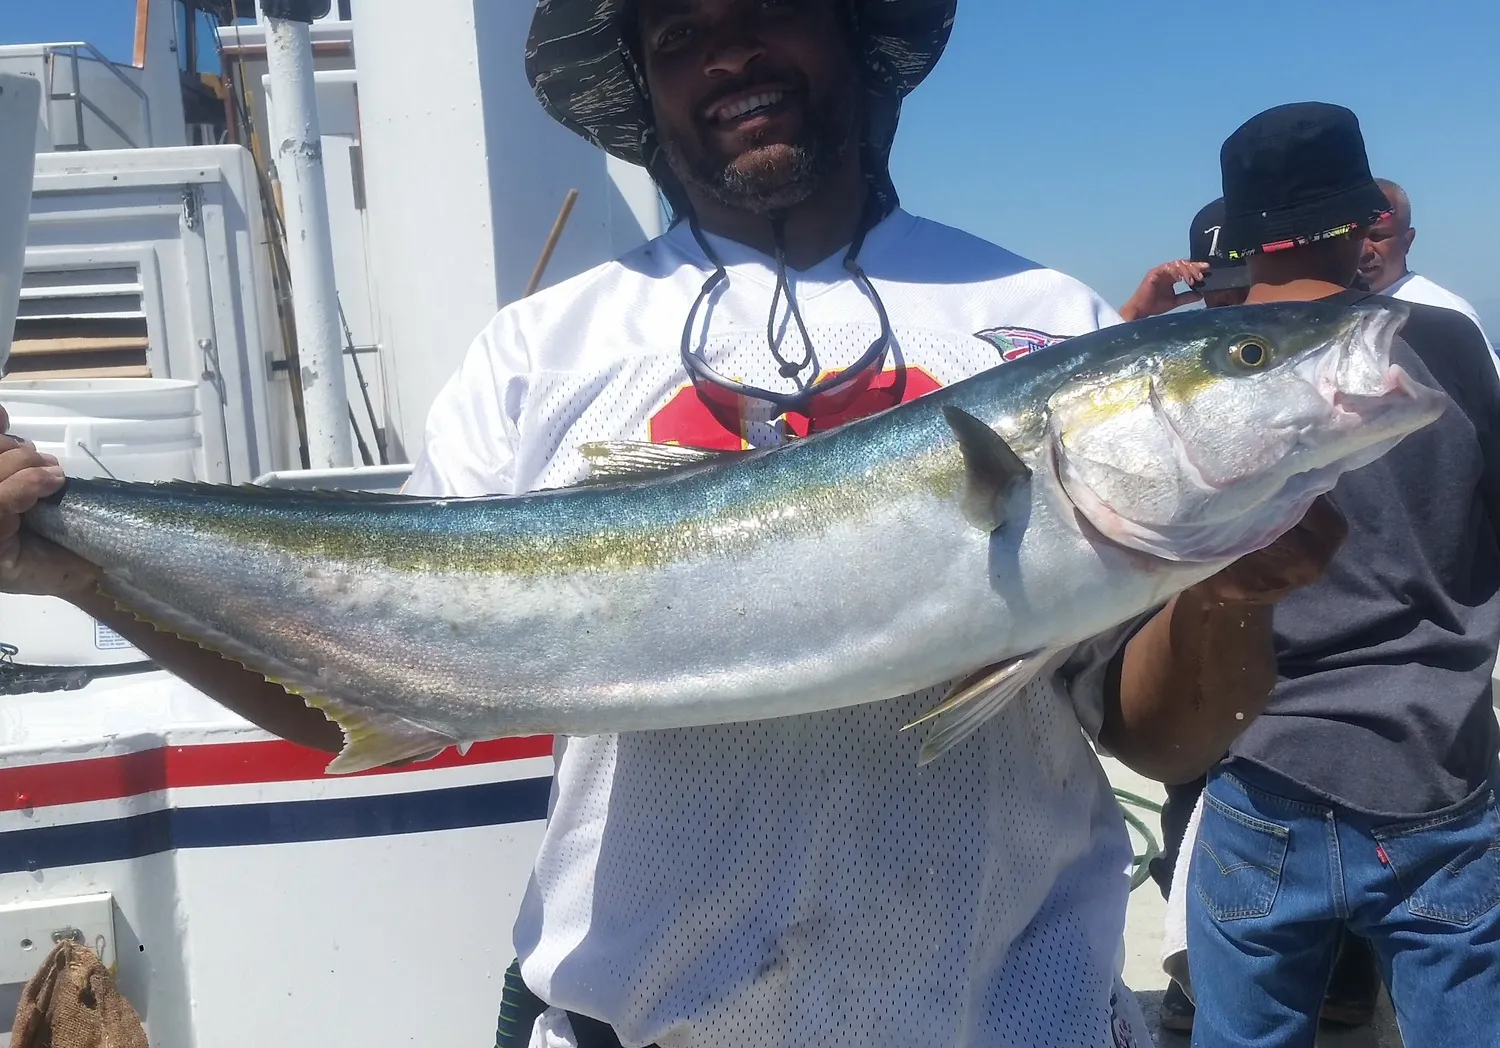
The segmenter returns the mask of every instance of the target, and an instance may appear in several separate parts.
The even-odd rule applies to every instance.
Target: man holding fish
[[[1138,1044],[1147,1035],[1118,973],[1132,849],[1092,741],[1156,779],[1198,777],[1261,710],[1275,678],[1269,614],[1277,599],[1318,579],[1346,530],[1320,493],[1441,412],[1438,397],[1387,365],[1393,312],[1312,306],[1157,319],[1128,327],[1077,281],[900,209],[886,166],[901,101],[941,56],[957,0],[551,0],[538,6],[526,69],[545,108],[573,131],[652,172],[679,220],[656,242],[499,312],[437,400],[407,494],[444,497],[518,494],[580,483],[591,465],[604,485],[450,506],[162,491],[72,482],[24,445],[0,453],[0,585],[70,598],[188,681],[271,731],[339,754],[338,771],[426,755],[449,743],[545,728],[560,735],[549,824],[514,934],[527,999],[509,1002],[503,1045]],[[398,626],[446,636],[422,679],[400,677],[379,657],[393,592],[411,596]],[[147,520],[182,524],[171,557],[147,543],[119,548]],[[245,624],[251,609],[280,624],[304,605],[309,613],[274,636]],[[264,550],[273,520],[296,522],[295,543]],[[284,680],[346,729],[289,700],[267,676]],[[147,608],[171,632],[155,633],[114,604]],[[88,557],[86,563],[17,529],[27,526]],[[253,596],[222,574],[257,571]],[[901,730],[935,711],[930,735]],[[210,548],[219,578],[199,586]],[[231,660],[170,635],[200,637]]]

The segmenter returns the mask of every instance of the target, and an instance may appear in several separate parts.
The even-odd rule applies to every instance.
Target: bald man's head
[[[1406,192],[1399,184],[1387,179],[1375,179],[1391,205],[1392,213],[1371,226],[1367,232],[1360,264],[1360,272],[1373,292],[1382,292],[1408,273],[1407,256],[1415,237],[1415,230],[1411,223],[1411,202]]]
[[[1394,218],[1396,226],[1401,229],[1407,229],[1411,227],[1412,210],[1410,200],[1405,190],[1399,184],[1387,179],[1377,178],[1376,183],[1389,201],[1395,212]]]

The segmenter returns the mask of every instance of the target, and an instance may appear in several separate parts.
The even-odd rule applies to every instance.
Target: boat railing
[[[85,150],[90,147],[86,143],[84,113],[89,112],[123,141],[128,148],[138,148],[151,145],[153,139],[152,134],[149,98],[144,90],[126,75],[93,45],[83,40],[46,45],[47,102],[72,102],[76,138],[73,146],[56,146],[61,149]],[[141,124],[144,141],[138,142],[84,93],[81,72],[84,62],[95,63],[107,70],[140,100]],[[70,71],[72,90],[57,91],[57,71],[60,63],[66,63]]]

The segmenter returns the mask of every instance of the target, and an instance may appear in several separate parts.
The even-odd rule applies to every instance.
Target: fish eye
[[[1270,360],[1270,350],[1264,341],[1257,338],[1247,337],[1236,341],[1229,350],[1229,357],[1236,365],[1249,369],[1258,369],[1264,367]]]

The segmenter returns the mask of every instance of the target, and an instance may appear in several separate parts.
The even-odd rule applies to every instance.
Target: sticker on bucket
[[[96,649],[103,651],[126,649],[132,647],[131,643],[122,636],[107,626],[96,621],[94,625],[94,642]]]

